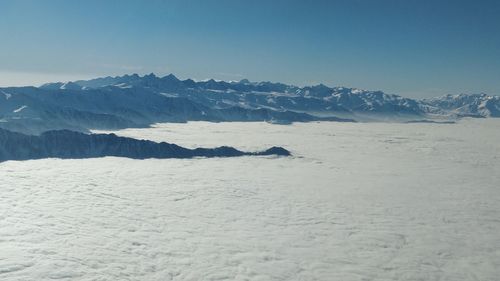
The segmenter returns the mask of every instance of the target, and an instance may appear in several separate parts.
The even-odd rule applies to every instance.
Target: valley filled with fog
[[[464,119],[452,124],[414,123],[365,123],[319,122],[279,125],[260,122],[211,123],[207,122],[157,124],[152,127],[114,131],[117,135],[173,143],[189,148],[229,145],[244,151],[259,151],[278,144],[291,151],[292,157],[250,156],[230,158],[159,159],[137,160],[113,157],[73,160],[48,159],[24,161],[8,161],[0,163],[0,280],[368,280],[496,280],[500,274],[500,119]]]

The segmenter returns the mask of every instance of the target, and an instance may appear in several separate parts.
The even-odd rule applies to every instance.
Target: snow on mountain
[[[0,91],[0,92],[4,94],[5,100],[7,100],[11,98],[12,96],[12,95],[3,91]]]
[[[433,113],[446,113],[458,116],[485,117],[500,117],[500,96],[490,96],[483,93],[481,94],[469,94],[447,95],[435,98],[422,100],[422,104],[425,105],[428,110]]]
[[[228,82],[211,79],[202,81],[195,81],[191,79],[181,80],[172,74],[160,78],[153,73],[142,76],[136,74],[67,82],[49,83],[37,88],[32,87],[2,88],[6,101],[0,104],[0,119],[4,120],[2,127],[32,133],[40,133],[48,129],[76,129],[82,131],[113,125],[113,129],[128,127],[146,126],[158,122],[215,121],[264,121],[280,123],[305,122],[321,120],[347,121],[343,119],[386,121],[409,121],[431,119],[453,119],[466,116],[481,117],[500,117],[500,98],[483,94],[467,95],[450,95],[432,99],[416,100],[382,92],[343,87],[330,87],[322,84],[302,87],[272,82],[252,82],[246,79]],[[11,116],[14,111],[25,105],[31,110],[17,112],[15,118]]]
[[[86,132],[91,129],[116,129],[132,127],[145,127],[154,123],[165,122],[208,121],[218,122],[225,121],[265,121],[286,124],[293,122],[305,122],[325,120],[332,121],[353,121],[332,116],[315,116],[307,113],[279,108],[248,106],[243,106],[244,102],[231,105],[232,100],[236,95],[217,92],[210,96],[206,94],[208,90],[196,91],[183,88],[164,87],[165,83],[182,83],[172,75],[162,78],[151,75],[137,79],[133,76],[128,76],[135,86],[123,84],[119,84],[106,78],[102,81],[107,81],[102,87],[94,88],[88,88],[91,83],[87,83],[83,86],[75,82],[81,89],[61,89],[62,84],[45,85],[39,88],[32,87],[4,88],[5,92],[13,93],[10,99],[0,104],[0,127],[15,131],[32,134],[39,134],[45,131],[67,129]],[[23,106],[28,106],[29,110],[17,110]],[[231,100],[227,103],[223,101],[225,97]],[[109,81],[113,85],[106,85]],[[200,99],[193,95],[198,94]]]
[[[83,87],[80,85],[74,82],[58,82],[56,83],[49,83],[43,84],[40,88],[56,90],[56,89],[65,90],[81,90]]]
[[[161,78],[152,73],[141,77],[137,74],[112,77],[99,78],[86,81],[75,81],[74,83],[82,87],[98,89],[113,86],[120,88],[134,88],[159,94],[168,93],[187,98],[195,102],[212,107],[225,108],[240,104],[244,104],[252,109],[269,108],[276,110],[283,110],[330,113],[341,112],[395,113],[400,114],[418,115],[422,112],[416,101],[395,95],[389,95],[379,91],[369,91],[339,87],[332,88],[322,84],[300,88],[296,86],[270,82],[251,82],[246,79],[237,82],[233,81],[228,82],[211,79],[197,82],[191,79],[181,80],[171,74]],[[62,88],[57,82],[55,85],[45,85],[41,88]]]
[[[22,111],[29,106],[24,105],[12,111],[15,113],[18,113]]]

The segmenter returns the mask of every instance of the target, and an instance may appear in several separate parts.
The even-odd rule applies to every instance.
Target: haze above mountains
[[[326,121],[345,121],[440,122],[453,120],[463,117],[500,117],[500,97],[483,94],[470,94],[450,95],[429,99],[417,100],[381,92],[342,87],[329,87],[322,84],[313,86],[299,87],[280,83],[264,82],[251,82],[245,79],[237,82],[230,82],[211,80],[202,81],[180,80],[172,74],[162,77],[152,74],[141,76],[134,74],[128,75],[67,82],[48,83],[38,87],[12,87],[0,88],[0,128],[30,134],[40,134],[44,131],[66,129],[76,131],[87,132],[92,129],[118,129],[130,127],[146,127],[153,123],[164,122],[209,121],[215,122],[230,121],[264,121],[285,124],[293,122]]]

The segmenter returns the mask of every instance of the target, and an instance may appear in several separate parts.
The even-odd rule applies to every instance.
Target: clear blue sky
[[[60,80],[137,72],[141,74],[153,72],[159,75],[173,73],[181,78],[237,80],[241,79],[278,81],[300,85],[322,83],[333,86],[348,86],[389,92],[414,97],[463,92],[483,92],[500,95],[500,1],[388,0],[304,1],[284,0],[208,0],[136,1],[0,0],[0,85],[11,85],[40,83],[44,80]]]

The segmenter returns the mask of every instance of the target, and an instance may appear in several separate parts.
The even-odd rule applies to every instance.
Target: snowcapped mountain
[[[500,117],[500,96],[491,96],[484,94],[469,94],[449,95],[428,99],[422,100],[422,104],[426,106],[428,112],[432,113],[451,114],[461,117],[461,116],[480,117]]]
[[[265,108],[276,110],[285,110],[322,113],[355,112],[389,113],[394,114],[420,115],[422,112],[416,101],[395,95],[389,95],[379,91],[369,91],[340,87],[331,88],[321,84],[302,88],[281,83],[263,82],[251,82],[245,79],[238,82],[230,82],[211,80],[196,82],[190,79],[180,80],[172,74],[160,78],[153,74],[142,76],[134,75],[101,78],[85,81],[77,81],[73,83],[83,89],[112,87],[119,88],[135,88],[171,97],[184,97],[199,103],[217,108],[238,107],[258,109]],[[60,88],[62,83],[45,84],[41,88],[49,89]]]
[[[195,81],[191,79],[181,80],[171,74],[160,78],[152,73],[143,77],[136,74],[62,83],[63,82],[45,84],[40,87],[22,87],[0,88],[0,127],[15,131],[33,134],[39,134],[48,130],[68,129],[86,132],[90,129],[115,129],[131,127],[143,127],[158,122],[181,122],[201,120],[214,122],[227,121],[263,121],[286,124],[291,122],[375,120],[384,121],[401,121],[405,122],[432,118],[449,119],[467,116],[480,117],[500,117],[499,97],[482,94],[478,95],[450,95],[432,99],[416,100],[378,91],[370,91],[344,87],[329,87],[322,84],[313,86],[299,87],[282,83],[264,82],[252,82],[246,79],[230,82],[213,80]]]
[[[196,98],[191,89],[185,86],[195,82],[191,80],[180,81],[172,75],[161,78],[151,75],[140,77],[136,74],[113,78],[102,78],[91,81],[80,81],[72,82],[70,87],[65,87],[70,83],[58,83],[46,84],[39,88],[31,87],[21,87],[1,88],[4,97],[0,96],[0,127],[10,130],[32,134],[39,134],[45,131],[66,129],[86,132],[90,129],[116,129],[132,127],[144,127],[156,122],[183,122],[200,120],[216,122],[227,121],[265,121],[284,124],[292,122],[305,122],[322,120],[335,121],[353,121],[332,116],[317,116],[306,113],[283,109],[276,109],[268,107],[249,107],[236,104],[220,103],[224,106],[215,106],[209,99]],[[193,92],[198,95],[199,90]]]

